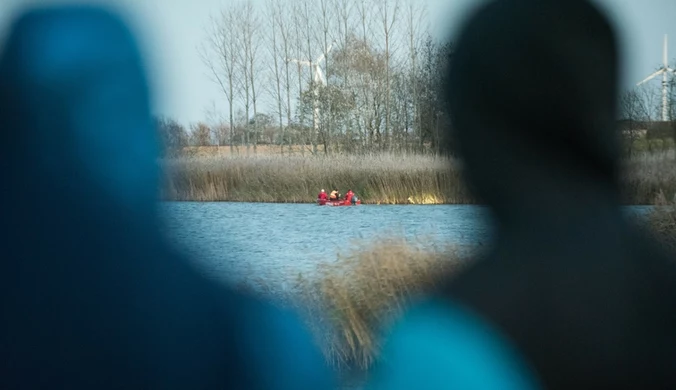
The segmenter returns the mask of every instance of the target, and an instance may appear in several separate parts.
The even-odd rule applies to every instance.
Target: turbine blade
[[[637,84],[637,86],[638,86],[648,81],[661,74],[665,72],[666,70],[667,69],[663,68],[652,74]]]
[[[324,85],[326,85],[326,80],[320,67],[317,64],[316,69],[316,73],[318,77],[320,82]]]
[[[327,48],[326,52],[319,56],[315,62],[316,63],[318,63],[324,60],[326,56],[331,50],[336,41],[334,40]]]
[[[295,59],[287,59],[288,62],[293,62],[302,65],[311,65],[310,62],[306,61],[303,61]]]
[[[668,36],[666,33],[664,36],[663,59],[664,67],[667,68],[668,66]]]
[[[336,41],[337,40],[333,40],[331,44],[328,47],[326,53],[328,54],[331,50],[334,45],[335,45]]]

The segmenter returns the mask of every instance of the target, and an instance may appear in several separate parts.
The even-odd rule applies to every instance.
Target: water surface
[[[485,207],[470,205],[365,205],[353,207],[322,207],[312,204],[280,204],[213,202],[165,202],[164,207],[168,231],[174,242],[185,251],[194,255],[195,264],[204,274],[217,279],[235,283],[255,279],[263,280],[276,288],[286,289],[289,280],[293,280],[299,272],[310,275],[319,262],[334,260],[338,252],[348,251],[355,240],[374,240],[381,236],[403,236],[417,243],[452,243],[460,245],[472,245],[487,241],[490,233],[487,221],[489,215]],[[629,212],[641,214],[650,208],[637,206],[625,209]]]

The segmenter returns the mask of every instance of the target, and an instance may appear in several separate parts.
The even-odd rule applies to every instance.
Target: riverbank
[[[465,187],[459,163],[451,158],[430,155],[408,154],[389,154],[322,156],[299,156],[259,155],[245,156],[185,156],[161,160],[161,164],[165,172],[165,181],[162,191],[162,199],[176,201],[220,201],[243,202],[313,203],[320,189],[329,190],[334,187],[343,193],[351,188],[361,199],[363,204],[473,204],[477,203]],[[666,152],[644,153],[624,161],[622,179],[625,204],[654,204],[654,200],[661,191],[670,200],[676,193],[676,154],[671,150]]]

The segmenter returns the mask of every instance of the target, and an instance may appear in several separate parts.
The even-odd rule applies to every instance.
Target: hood
[[[466,22],[459,35],[447,71],[444,85],[453,127],[454,140],[462,160],[469,187],[480,200],[492,207],[498,223],[509,224],[528,218],[567,212],[566,204],[574,204],[578,206],[617,203],[619,146],[615,128],[618,67],[616,42],[611,26],[600,12],[588,2],[580,0],[557,1],[553,0],[502,0],[491,2],[477,10]]]
[[[23,14],[13,25],[0,61],[0,91],[3,108],[3,141],[13,150],[5,156],[17,181],[23,182],[21,197],[54,198],[61,194],[67,199],[77,199],[79,208],[90,202],[94,210],[111,202],[131,215],[154,216],[158,194],[159,172],[156,160],[159,148],[150,112],[150,97],[139,51],[131,33],[118,18],[104,9],[83,6],[31,10]]]

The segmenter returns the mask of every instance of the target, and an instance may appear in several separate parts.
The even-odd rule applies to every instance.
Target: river
[[[239,283],[254,275],[281,289],[285,289],[285,282],[299,273],[310,273],[317,262],[334,260],[338,252],[348,250],[355,241],[367,241],[382,236],[402,236],[412,240],[424,240],[462,244],[474,244],[486,239],[489,233],[484,219],[488,216],[485,208],[478,206],[452,205],[365,205],[353,207],[319,207],[313,204],[282,204],[211,202],[168,202],[163,205],[168,233],[179,248],[191,255],[200,271],[210,277],[227,282]]]
[[[371,240],[381,236],[403,236],[409,239],[471,245],[483,242],[490,237],[487,208],[481,206],[467,205],[364,205],[353,207],[319,207],[314,204],[289,204],[205,202],[165,202],[163,206],[169,237],[181,249],[193,257],[195,266],[206,276],[230,283],[247,282],[252,276],[263,280],[275,289],[285,290],[287,282],[299,273],[310,274],[317,262],[334,260],[338,252],[348,250],[355,240]],[[635,205],[625,210],[641,213],[650,208]]]

